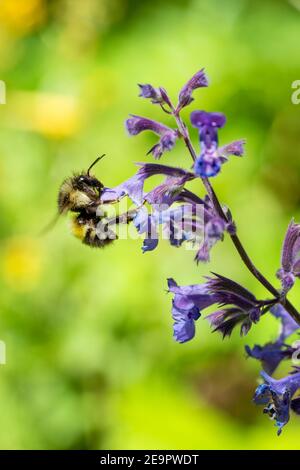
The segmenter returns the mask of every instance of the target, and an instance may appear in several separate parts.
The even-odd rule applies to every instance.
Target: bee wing
[[[43,236],[47,233],[53,229],[57,222],[61,214],[59,213],[58,212],[49,223],[39,232],[39,236]]]

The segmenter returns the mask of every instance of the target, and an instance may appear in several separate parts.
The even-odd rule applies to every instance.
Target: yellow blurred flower
[[[3,264],[2,268],[4,280],[13,288],[20,291],[33,289],[38,282],[41,276],[42,258],[41,248],[37,240],[29,238],[16,238],[8,241],[3,252]]]
[[[57,139],[72,136],[78,130],[80,117],[78,101],[76,97],[54,93],[36,92],[16,92],[10,95],[9,108],[11,124],[14,127],[36,131],[51,138]]]
[[[10,31],[18,35],[22,35],[25,34],[41,24],[45,19],[46,13],[44,0],[1,0],[0,9],[0,23],[6,27]]]

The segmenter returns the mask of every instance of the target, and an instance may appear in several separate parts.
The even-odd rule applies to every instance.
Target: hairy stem
[[[279,293],[277,290],[256,267],[251,260],[237,234],[232,234],[230,237],[241,259],[248,269],[253,275],[274,297],[278,298],[278,302],[283,305],[286,310],[296,322],[300,325],[300,314],[292,304],[285,298],[283,299],[279,297]],[[173,110],[173,115],[176,121],[178,127],[191,156],[194,162],[197,157],[196,153],[190,139],[187,127],[185,125],[180,116]],[[216,211],[222,219],[228,222],[227,217],[208,178],[201,178],[201,179],[212,202]]]

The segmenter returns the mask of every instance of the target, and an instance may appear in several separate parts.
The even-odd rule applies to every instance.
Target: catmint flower
[[[143,186],[145,181],[152,174],[147,174],[147,172],[138,171],[136,174],[119,185],[113,188],[105,187],[102,192],[100,196],[100,203],[104,204],[107,203],[112,203],[120,201],[123,197],[127,196],[138,206],[142,204],[144,200]]]
[[[280,344],[284,343],[285,340],[300,328],[298,324],[290,315],[281,304],[278,303],[271,307],[270,311],[275,317],[280,319],[281,321],[281,325],[279,334],[278,338],[276,342]]]
[[[127,119],[125,123],[128,133],[132,136],[138,135],[142,131],[149,130],[161,136],[168,132],[173,130],[163,124],[153,120],[136,115],[131,115],[130,119]]]
[[[230,336],[235,326],[239,324],[241,325],[240,330],[241,335],[246,335],[250,329],[253,323],[257,323],[259,321],[263,308],[265,304],[264,301],[258,301],[252,293],[237,283],[223,276],[215,274],[215,278],[208,278],[207,285],[208,291],[216,295],[218,299],[217,303],[222,308],[214,312],[206,317],[210,324],[215,329],[212,331],[220,331],[223,335],[223,337]]]
[[[290,409],[291,409],[298,414],[300,414],[299,398],[292,398],[300,387],[300,370],[296,369],[292,374],[279,380],[276,380],[271,377],[265,372],[260,372],[265,382],[257,387],[253,399],[254,403],[258,405],[265,405],[264,413],[269,415],[270,418],[275,420],[278,429],[277,434],[280,435],[283,427],[287,424],[290,418]]]
[[[199,135],[201,147],[201,151],[200,156],[195,160],[194,170],[197,175],[201,177],[210,177],[218,174],[222,165],[227,161],[227,157],[231,155],[242,156],[244,152],[244,140],[235,141],[222,147],[218,148],[218,130],[224,126],[226,122],[226,118],[224,114],[215,112],[211,113],[203,111],[195,111],[191,113],[191,122],[193,126],[199,129]]]
[[[100,198],[100,204],[104,204],[113,203],[120,201],[123,197],[127,196],[137,205],[141,204],[143,198],[143,194],[142,190],[143,186],[143,181],[137,182],[137,178],[130,178],[130,179],[119,185],[113,188],[105,187],[102,192]]]
[[[154,175],[165,175],[169,181],[169,187],[174,186],[174,191],[176,190],[176,186],[183,187],[186,182],[191,180],[196,177],[194,174],[180,168],[171,167],[164,165],[152,163],[137,163],[140,167],[136,174],[119,185],[113,188],[104,187],[100,197],[100,203],[111,203],[116,202],[126,196],[127,196],[137,205],[141,205],[145,200],[143,189],[144,183],[146,179]],[[168,192],[168,187],[166,187],[166,192]]]
[[[197,241],[202,238],[203,230],[203,221],[201,215],[198,214],[198,208],[191,204],[182,204],[173,209],[170,209],[160,213],[160,219],[163,224],[164,233],[169,240],[171,245],[176,246],[181,246],[183,242],[191,242],[193,245],[199,242]]]
[[[199,135],[201,146],[201,155],[195,160],[194,170],[196,174],[202,177],[209,177],[214,176],[220,172],[222,161],[218,153],[218,136],[217,129],[221,128],[225,125],[226,119],[222,113],[208,113],[204,111],[195,111],[191,113],[191,122],[193,126],[199,129]]]
[[[154,175],[159,175],[159,174],[172,177],[178,177],[185,178],[187,181],[191,179],[195,178],[195,174],[189,171],[176,167],[172,167],[167,165],[163,165],[158,163],[144,163],[138,162],[140,163],[135,163],[140,166],[139,173],[141,175],[145,175],[147,178]]]
[[[144,200],[151,204],[152,212],[151,216],[152,224],[157,225],[162,225],[164,234],[169,234],[169,240],[172,246],[180,246],[184,242],[190,242],[195,246],[199,246],[195,259],[197,261],[207,261],[211,247],[220,239],[222,239],[223,232],[226,228],[226,224],[221,219],[216,217],[206,202],[184,188],[182,190],[183,179],[190,177],[186,174],[181,177],[168,177],[163,184],[159,185],[144,196]],[[169,209],[172,203],[185,203],[180,205],[175,209]],[[201,255],[202,251],[205,254]]]
[[[144,253],[148,251],[153,251],[157,247],[159,239],[158,230],[158,226],[156,218],[152,215],[148,213],[147,207],[141,207],[138,212],[133,222],[139,234],[145,234],[145,238],[143,242],[142,251]]]
[[[266,372],[270,375],[272,375],[282,361],[286,359],[290,359],[296,350],[296,349],[291,346],[284,344],[272,343],[267,343],[265,346],[255,345],[252,349],[247,345],[245,347],[246,352],[249,357],[259,360],[265,372]]]
[[[153,120],[142,117],[135,115],[131,115],[131,118],[127,119],[125,124],[128,132],[131,136],[135,136],[144,131],[149,130],[160,136],[160,141],[150,149],[147,154],[152,153],[155,159],[159,159],[164,152],[172,150],[178,137],[179,137],[178,131],[171,128]]]
[[[150,99],[153,104],[160,104],[164,102],[162,95],[159,88],[155,88],[150,84],[138,84],[139,88],[140,88],[140,92],[139,96],[143,98]]]
[[[139,96],[143,98],[150,99],[152,104],[159,104],[162,108],[165,111],[169,113],[169,111],[166,111],[163,106],[166,105],[171,109],[172,109],[172,105],[169,97],[165,89],[161,87],[157,88],[154,87],[150,84],[138,84],[139,88],[140,88],[140,92]]]
[[[164,183],[161,184],[150,191],[146,194],[145,199],[149,204],[158,206],[162,205],[165,209],[166,206],[170,206],[176,198],[176,197],[180,192],[183,188],[185,183],[185,180],[181,178],[167,177]]]
[[[166,176],[165,182],[157,186],[152,190],[147,193],[144,197],[144,200],[158,208],[160,204],[165,209],[172,204],[176,200],[177,196],[182,190],[186,182],[190,181],[195,178],[195,174],[186,170],[180,168],[172,167],[165,165],[151,163],[147,164],[141,163],[137,164],[142,166],[138,171],[137,175],[144,180],[154,175],[162,175]]]
[[[243,139],[239,139],[241,140],[234,141],[221,147],[219,147],[218,153],[221,158],[221,156],[227,159],[227,157],[232,155],[235,156],[239,156],[237,157],[243,156],[244,152],[244,146],[247,140]]]
[[[159,88],[159,89],[163,100],[165,104],[167,104],[170,109],[173,109],[173,107],[170,99],[166,90],[162,87]]]
[[[146,207],[140,208],[137,216],[134,220],[134,224],[137,229],[139,234],[145,234],[145,237],[142,248],[142,252],[152,251],[158,246],[158,229],[160,225],[164,234],[172,246],[179,247],[185,241],[193,241],[193,237],[197,237],[197,230],[201,231],[201,226],[198,226],[196,221],[191,214],[191,207],[184,205],[179,206],[174,209],[169,209],[168,205],[164,210],[160,204],[158,207],[152,205],[152,212],[149,214]]]
[[[274,342],[270,342],[264,345],[265,346],[255,345],[252,349],[248,346],[244,346],[248,356],[256,359],[260,361],[264,370],[270,375],[272,375],[279,365],[282,360],[291,358],[297,349],[284,343],[286,339],[299,329],[299,325],[295,321],[288,313],[281,304],[276,304],[270,308],[270,312],[277,318],[281,320],[281,325],[278,337]]]
[[[167,176],[164,182],[156,187],[150,191],[145,195],[145,199],[149,204],[154,205],[158,208],[161,204],[165,208],[172,205],[173,202],[175,202],[177,197],[183,189],[186,182],[191,180],[195,178],[195,175],[190,173],[183,170],[181,175],[175,176],[176,172],[174,172],[174,176]]]
[[[277,277],[281,280],[282,290],[282,295],[285,296],[288,291],[293,287],[296,277],[300,277],[300,224],[297,224],[292,220],[289,225],[287,230],[283,244],[282,250],[281,263],[281,268],[277,272]]]
[[[164,233],[168,238],[172,246],[179,246],[185,241],[194,241],[198,237],[203,234],[203,221],[196,218],[202,217],[202,213],[209,213],[204,201],[189,191],[184,189],[184,184],[189,181],[195,178],[195,174],[184,169],[153,163],[137,163],[141,166],[135,175],[118,186],[114,188],[105,188],[101,196],[101,202],[103,203],[116,201],[127,195],[136,205],[140,206],[147,202],[151,205],[152,213],[149,215],[145,208],[140,209],[134,223],[137,229],[140,234],[145,234],[145,239],[143,245],[143,251],[151,251],[157,247],[158,243],[158,226],[162,225]],[[162,175],[166,176],[165,181],[147,193],[142,192],[145,180],[154,175]],[[169,211],[168,208],[175,202],[179,202],[187,203]],[[197,205],[201,205],[201,210],[197,211]],[[206,220],[210,220],[212,215],[206,216]]]
[[[173,329],[174,339],[178,342],[183,343],[192,339],[195,334],[195,321],[201,316],[201,310],[208,307],[214,303],[215,301],[214,295],[208,294],[205,284],[184,286],[178,286],[176,282],[172,279],[168,279],[168,290],[174,294],[175,294],[172,303],[172,315],[174,322]]]
[[[169,291],[175,294],[173,301],[173,307],[172,314],[174,321],[184,328],[185,322],[189,322],[189,331],[193,331],[193,336],[185,336],[185,342],[194,337],[194,329],[192,330],[192,325],[195,319],[192,315],[197,309],[197,315],[206,308],[215,304],[221,308],[205,317],[214,328],[214,331],[220,331],[224,336],[229,336],[236,325],[241,324],[241,334],[246,335],[252,324],[259,320],[262,310],[265,305],[265,301],[258,301],[253,294],[239,284],[221,275],[215,274],[214,277],[207,277],[205,283],[188,286],[178,286],[172,279],[169,283]],[[176,331],[174,329],[174,338],[178,340]]]
[[[212,248],[218,241],[223,240],[226,227],[226,222],[218,216],[214,216],[208,213],[211,217],[207,222],[204,227],[204,240],[196,254],[195,259],[196,263],[202,262],[207,263],[210,259],[210,252]]]
[[[194,99],[192,96],[193,91],[199,88],[208,86],[208,80],[203,68],[201,69],[184,85],[179,94],[179,98],[178,103],[176,110],[177,115],[181,110],[182,108],[190,104]]]
[[[218,138],[217,129],[224,127],[226,122],[226,118],[224,114],[218,112],[214,112],[198,111],[192,111],[190,118],[193,126],[199,129],[200,142],[205,144],[208,148],[209,147],[214,144],[218,144]]]
[[[230,233],[234,233],[235,228],[228,211],[228,223],[220,218],[216,212],[208,197],[203,200],[191,192],[184,188],[184,184],[195,177],[194,173],[189,172],[180,168],[176,168],[158,164],[142,164],[141,168],[136,175],[143,179],[155,174],[161,174],[166,175],[166,180],[143,196],[143,201],[147,202],[151,205],[153,214],[148,216],[151,217],[151,226],[163,225],[165,234],[169,233],[170,237],[169,240],[172,246],[180,246],[184,241],[188,242],[192,242],[195,247],[199,246],[195,258],[197,264],[199,261],[206,262],[209,260],[211,248],[220,240],[223,240],[225,231]],[[168,212],[167,209],[174,203],[179,203],[181,202],[189,204],[176,210],[176,216],[182,219],[176,218],[176,223],[173,224],[172,219],[175,213],[174,211]],[[146,239],[146,250],[144,242],[143,251],[149,251],[157,247],[157,243],[153,244],[149,244],[149,236]],[[150,235],[149,231],[143,230],[138,233],[147,233]],[[136,184],[140,185],[140,180],[138,179]],[[160,217],[158,212],[163,213]]]
[[[228,211],[226,207],[222,208],[227,216],[227,222],[220,217],[217,213],[213,205],[210,200],[210,198],[206,196],[204,201],[205,205],[204,220],[205,220],[204,227],[204,240],[196,254],[195,259],[196,263],[203,262],[208,262],[210,259],[210,252],[212,248],[218,241],[222,241],[224,238],[224,233],[227,232],[230,234],[234,234],[236,229],[231,217],[230,211]]]
[[[179,247],[186,241],[190,241],[190,237],[188,233],[182,229],[184,224],[180,221],[185,220],[184,211],[185,209],[183,205],[176,210],[170,211],[170,215],[169,219],[168,224],[165,224],[164,230],[164,234],[167,238],[172,246]],[[178,221],[178,214],[180,219]],[[179,216],[180,211],[181,213]]]

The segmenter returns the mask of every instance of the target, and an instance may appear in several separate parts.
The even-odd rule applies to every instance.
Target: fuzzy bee
[[[95,213],[100,202],[100,197],[104,186],[96,177],[91,175],[90,172],[94,165],[100,161],[105,156],[103,155],[93,162],[85,173],[75,174],[75,175],[64,180],[60,188],[58,196],[58,210],[59,214],[66,214],[68,211],[75,212]]]
[[[105,211],[102,210],[101,201],[101,196],[104,186],[96,177],[90,174],[91,169],[105,156],[103,155],[95,160],[90,166],[87,171],[75,175],[64,180],[59,190],[58,199],[58,216],[70,212],[75,213],[72,220],[71,226],[71,230],[74,236],[82,241],[82,243],[91,247],[97,247],[102,248],[111,243],[118,238],[116,234],[110,227],[117,224],[130,222],[136,214],[135,210],[112,218],[107,218]]]

